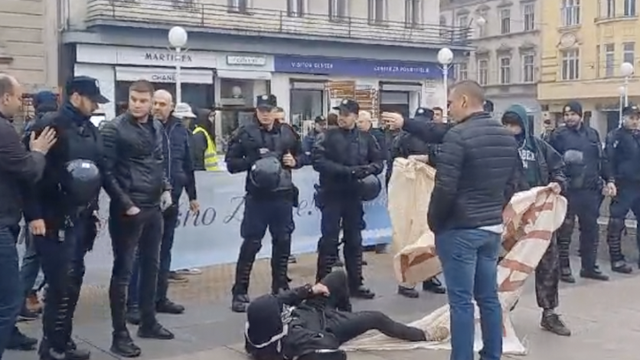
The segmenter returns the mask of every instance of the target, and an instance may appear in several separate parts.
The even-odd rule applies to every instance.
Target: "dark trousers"
[[[0,326],[0,360],[11,337],[14,327],[16,319],[21,307],[23,298],[21,292],[21,287],[19,275],[19,260],[16,245],[19,232],[19,226],[14,227],[0,226]]]
[[[425,334],[422,330],[396,322],[382,312],[372,311],[350,312],[349,293],[347,275],[342,271],[338,270],[330,273],[320,281],[330,290],[330,297],[317,297],[306,301],[297,311],[300,316],[309,317],[317,316],[322,318],[308,323],[321,324],[325,326],[319,329],[296,326],[295,319],[289,334],[283,341],[285,355],[291,358],[298,356],[302,359],[313,359],[313,354],[320,350],[336,350],[341,345],[371,330],[376,330],[390,337],[407,341],[425,341]],[[324,336],[317,336],[320,332]]]
[[[281,289],[288,289],[288,263],[291,246],[291,234],[294,230],[293,211],[293,199],[289,197],[258,198],[251,195],[246,195],[245,199],[243,220],[241,226],[241,235],[243,239],[236,267],[235,282],[232,291],[233,295],[243,295],[247,294],[251,272],[255,258],[262,246],[262,241],[268,229],[272,238],[272,253],[271,260],[272,282],[272,290],[275,294]]]
[[[559,255],[555,236],[552,236],[548,247],[535,270],[535,288],[537,303],[540,308],[545,309],[552,310],[558,307],[559,299],[558,289],[560,277]]]
[[[41,267],[41,263],[40,256],[37,251],[34,237],[29,232],[28,226],[25,226],[24,232],[26,248],[20,269],[20,275],[22,288],[22,292],[26,302],[26,299],[32,291],[42,289],[44,286],[46,281],[44,280],[34,289]]]
[[[609,220],[607,232],[607,240],[611,262],[614,263],[624,261],[625,257],[622,253],[621,240],[622,234],[625,228],[625,220],[627,213],[631,210],[636,218],[640,218],[640,184],[619,184],[617,196],[612,199],[609,208]],[[640,222],[638,222],[636,229],[636,240],[638,248],[640,249]]]
[[[175,231],[178,219],[178,210],[177,206],[173,206],[163,212],[163,226],[162,239],[160,247],[159,262],[159,266],[157,279],[156,302],[167,301],[169,275],[171,267],[171,261],[172,257],[171,252],[174,241]],[[135,308],[139,306],[139,290],[140,256],[139,251],[136,251],[136,257],[131,278],[128,288],[127,304],[128,308]]]
[[[65,229],[58,231],[48,229],[48,233],[44,236],[34,236],[35,245],[40,259],[43,272],[48,282],[43,317],[43,342],[47,343],[43,348],[48,347],[58,353],[64,353],[71,340],[74,313],[78,302],[85,272],[85,264],[84,259],[87,252],[91,247],[95,238],[95,222],[89,213],[73,219]]]
[[[568,207],[566,216],[564,222],[558,230],[557,235],[558,247],[560,259],[560,266],[563,268],[569,268],[570,264],[569,259],[569,250],[576,219],[578,219],[580,235],[579,235],[582,269],[589,270],[593,270],[596,266],[597,253],[599,244],[599,230],[597,222],[602,196],[600,190],[590,190],[569,190],[565,195],[568,201]]]
[[[141,326],[148,327],[156,324],[155,304],[160,245],[162,234],[162,213],[158,207],[142,209],[138,215],[132,216],[124,215],[121,209],[111,207],[110,212],[109,225],[114,259],[109,291],[109,296],[113,328],[114,332],[123,332],[127,330],[125,317],[126,311],[127,290],[132,273],[137,249],[140,255],[140,266],[139,281],[141,321]]]
[[[330,272],[337,259],[337,250],[339,243],[339,234],[342,226],[344,244],[343,246],[345,266],[350,287],[356,288],[362,285],[362,239],[361,232],[364,227],[364,212],[362,202],[357,199],[349,199],[333,197],[327,197],[321,200],[320,210],[322,214],[321,223],[321,237],[318,244],[317,280],[322,279]]]

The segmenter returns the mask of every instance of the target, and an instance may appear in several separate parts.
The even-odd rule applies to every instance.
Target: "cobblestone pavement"
[[[535,360],[598,359],[609,357],[618,360],[637,360],[637,344],[640,339],[640,310],[637,300],[640,296],[640,277],[633,276],[615,276],[607,283],[580,280],[574,285],[561,287],[561,313],[574,332],[571,338],[556,337],[539,329],[540,312],[536,305],[530,280],[521,301],[513,315],[517,333],[530,350],[527,358]],[[176,333],[176,340],[170,341],[136,340],[143,350],[142,359],[195,360],[223,359],[228,360],[245,359],[241,345],[244,316],[229,311],[229,295],[234,269],[233,264],[205,268],[202,275],[190,276],[187,284],[172,284],[171,299],[187,305],[187,313],[178,316],[160,315],[160,321]],[[369,301],[356,301],[355,309],[381,309],[400,321],[412,321],[429,313],[445,303],[446,296],[423,293],[419,299],[412,300],[396,296],[390,256],[369,253],[365,256],[369,263],[364,270],[369,285],[378,292],[377,298]],[[92,350],[94,360],[111,360],[117,357],[109,352],[110,331],[106,286],[89,286],[83,292],[75,323],[75,336],[79,344]],[[449,359],[446,351],[408,351],[401,352],[352,353],[349,358],[356,360],[386,360]],[[298,264],[291,265],[291,276],[296,284],[313,281],[315,269],[315,255],[300,256]],[[263,259],[256,264],[251,284],[252,294],[268,292],[270,279],[269,263]],[[14,360],[37,359],[36,353],[7,352],[3,359]],[[34,336],[39,335],[39,322],[20,324],[23,331]]]

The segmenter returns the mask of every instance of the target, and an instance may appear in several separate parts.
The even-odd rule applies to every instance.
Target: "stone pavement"
[[[563,338],[541,331],[538,326],[540,313],[532,291],[532,281],[529,281],[522,299],[513,314],[513,320],[517,333],[530,350],[528,358],[533,360],[602,359],[607,357],[619,360],[637,360],[637,343],[640,339],[640,310],[637,300],[640,296],[640,276],[613,276],[612,281],[605,283],[581,280],[575,285],[563,286],[560,295],[563,318],[575,332],[571,338]],[[204,275],[191,277],[189,284],[172,285],[172,297],[188,306],[187,312],[179,316],[160,315],[161,322],[176,333],[176,340],[170,341],[135,340],[144,349],[141,359],[194,360],[207,360],[214,359],[235,360],[246,359],[242,349],[243,315],[231,313],[228,306],[233,265],[222,265],[204,269]],[[369,285],[380,294],[375,300],[355,302],[355,309],[381,309],[397,320],[409,322],[427,314],[447,302],[445,296],[423,293],[420,299],[405,299],[394,294],[395,286],[389,255],[366,254],[370,265],[364,269]],[[84,291],[76,323],[75,336],[79,345],[92,349],[94,360],[112,360],[118,358],[109,352],[110,334],[109,314],[104,286],[94,286]],[[449,359],[446,351],[415,351],[403,352],[352,353],[349,358],[355,360],[386,360]],[[302,256],[298,264],[292,266],[292,276],[296,282],[312,281],[314,270],[314,256]],[[261,261],[256,266],[252,286],[256,293],[265,292],[269,286],[268,261]],[[3,359],[12,360],[37,359],[36,353],[7,352]],[[39,322],[19,325],[27,334],[38,336]],[[603,264],[603,269],[608,269],[608,264]],[[130,329],[135,335],[135,327]]]

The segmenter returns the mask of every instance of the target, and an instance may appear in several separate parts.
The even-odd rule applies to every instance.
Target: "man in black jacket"
[[[523,168],[522,180],[517,191],[523,191],[533,187],[550,185],[558,195],[566,185],[566,178],[564,174],[564,163],[561,156],[547,143],[543,140],[534,136],[529,130],[531,129],[526,110],[521,105],[513,105],[506,110],[502,118],[502,122],[515,136],[519,146],[519,152]],[[540,326],[546,330],[561,336],[569,336],[571,332],[554,310],[558,307],[559,297],[558,287],[560,278],[558,249],[554,235],[536,269],[535,276],[535,289],[538,306],[543,310]]]
[[[43,177],[33,188],[27,199],[24,214],[41,260],[43,272],[48,283],[43,319],[43,340],[40,345],[39,353],[42,360],[61,359],[87,360],[90,356],[89,350],[77,349],[72,339],[73,316],[78,302],[85,271],[84,256],[92,247],[97,233],[98,220],[95,213],[98,209],[98,197],[103,184],[108,193],[113,193],[115,179],[104,173],[103,147],[100,133],[90,120],[93,112],[102,104],[109,102],[100,92],[96,79],[84,76],[70,79],[65,88],[65,101],[59,111],[46,114],[33,123],[31,131],[38,135],[46,126],[56,130],[59,140],[47,155],[47,163]],[[96,168],[96,176],[84,179],[92,182],[89,187],[80,186],[70,172],[75,170],[73,161],[82,160],[82,166],[87,169]]]
[[[627,213],[631,210],[637,219],[640,218],[640,108],[636,105],[629,105],[623,109],[623,126],[613,130],[607,135],[605,151],[606,158],[605,171],[607,181],[615,183],[617,192],[611,201],[609,212],[609,220],[607,232],[607,237],[612,271],[625,274],[633,272],[631,266],[627,264],[621,248],[621,239],[622,233],[625,228],[625,221]],[[636,230],[637,245],[640,249],[640,231]],[[639,221],[636,226],[640,226]]]
[[[335,110],[339,111],[338,127],[329,129],[318,138],[312,152],[313,167],[319,174],[319,185],[316,195],[316,205],[322,213],[321,238],[318,243],[317,280],[324,278],[331,270],[335,266],[340,228],[342,227],[344,242],[344,256],[351,294],[356,297],[372,299],[376,294],[363,285],[362,268],[363,253],[361,231],[365,229],[363,202],[361,198],[361,185],[360,181],[372,175],[377,177],[383,170],[385,157],[377,142],[371,133],[360,130],[355,126],[359,110],[358,102],[345,98]]]
[[[189,201],[189,211],[195,213],[200,209],[196,196],[196,185],[192,159],[189,146],[190,132],[173,113],[173,97],[167,90],[156,90],[153,99],[153,118],[163,123],[163,153],[165,174],[171,185],[172,205],[163,212],[163,227],[156,296],[156,309],[157,313],[180,314],[185,311],[184,305],[176,304],[167,298],[169,275],[171,268],[171,254],[176,226],[178,221],[179,201],[183,191],[187,194]],[[129,293],[127,320],[133,324],[138,324],[140,320],[139,305],[139,261],[136,260],[129,286],[128,295]],[[190,118],[196,118],[193,113],[184,113],[180,115]],[[141,255],[137,253],[137,260]]]
[[[255,121],[238,128],[231,139],[225,160],[228,170],[231,174],[246,172],[246,191],[243,220],[240,229],[243,240],[236,266],[235,282],[232,291],[232,312],[245,312],[250,301],[247,295],[251,271],[256,257],[261,248],[263,239],[268,228],[272,236],[272,254],[271,259],[272,281],[272,292],[277,294],[280,290],[288,290],[288,279],[287,275],[291,244],[291,235],[294,229],[293,208],[298,200],[298,191],[293,182],[291,170],[303,166],[303,152],[300,138],[290,125],[275,121],[274,111],[277,106],[277,98],[273,95],[258,96]],[[274,175],[275,181],[263,181],[262,174],[253,171],[262,169],[256,163],[264,164],[270,162],[278,167]]]
[[[564,194],[568,201],[568,207],[566,217],[564,222],[557,232],[561,272],[561,281],[571,283],[575,282],[570,265],[569,256],[569,249],[575,226],[575,218],[578,217],[580,234],[579,240],[580,244],[581,268],[580,277],[595,280],[606,281],[610,278],[603,273],[597,264],[597,255],[599,243],[599,227],[597,221],[600,214],[600,206],[603,199],[603,191],[615,197],[616,188],[614,182],[610,181],[604,186],[604,169],[603,164],[605,160],[601,141],[597,131],[584,123],[582,116],[582,105],[575,101],[571,101],[563,108],[565,125],[554,130],[550,135],[549,144],[562,155],[566,166],[567,188]]]
[[[497,260],[501,248],[502,220],[502,211],[517,189],[522,166],[518,153],[518,147],[513,135],[482,109],[485,100],[483,88],[475,81],[463,81],[453,86],[449,95],[450,117],[456,124],[444,137],[436,168],[435,186],[431,198],[428,215],[428,223],[436,238],[436,251],[442,263],[451,311],[451,325],[452,360],[474,359],[474,297],[481,312],[482,339],[484,346],[480,353],[484,360],[499,360],[502,353],[502,311],[497,290]],[[438,143],[438,125],[420,126],[414,122],[406,123],[395,117],[390,117],[388,121],[413,133],[430,143]]]
[[[30,152],[25,149],[21,142],[20,138],[12,124],[12,119],[20,110],[22,106],[22,88],[16,79],[8,75],[0,74],[0,140],[0,200],[0,257],[0,325],[0,359],[6,348],[32,350],[37,341],[21,334],[15,326],[16,317],[24,300],[21,289],[19,273],[19,260],[16,245],[23,208],[23,198],[28,190],[26,184],[33,184],[41,178],[45,167],[45,156],[56,140],[55,130],[49,128],[45,129],[37,139],[34,132],[30,136]]]
[[[129,89],[129,100],[128,111],[105,125],[102,130],[106,161],[105,172],[108,176],[114,176],[117,181],[110,197],[109,220],[109,231],[111,236],[114,260],[109,292],[113,330],[113,339],[111,351],[123,357],[138,357],[142,351],[132,340],[126,326],[126,305],[127,289],[131,276],[137,250],[140,254],[140,304],[141,318],[138,337],[166,340],[175,338],[171,332],[158,323],[156,316],[156,290],[158,271],[158,260],[162,235],[162,212],[172,206],[171,187],[165,175],[163,148],[164,131],[161,122],[153,119],[149,114],[154,88],[149,82],[142,80],[133,83]]]

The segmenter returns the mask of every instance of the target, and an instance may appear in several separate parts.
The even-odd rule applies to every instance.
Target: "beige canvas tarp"
[[[508,311],[520,296],[524,282],[532,274],[547,248],[553,233],[563,222],[567,207],[566,199],[553,193],[548,187],[537,187],[528,191],[517,193],[505,209],[503,215],[505,230],[503,236],[503,245],[506,255],[498,266],[498,277],[499,293],[504,315],[503,333],[504,339],[504,353],[523,354],[527,351],[515,334]],[[426,214],[434,184],[435,170],[424,163],[411,159],[397,159],[394,163],[393,175],[389,185],[389,210],[393,231],[392,248],[394,252],[394,268],[399,283],[417,283],[441,273],[441,267],[435,252],[434,237],[427,225]],[[450,344],[448,340],[441,342],[409,343],[389,338],[381,334],[371,333],[344,345],[345,350],[365,350],[442,349],[450,349]],[[449,328],[449,307],[447,305],[410,324],[431,332],[440,327]],[[480,350],[482,346],[479,324],[476,320],[476,350]],[[479,319],[478,310],[475,317]]]

